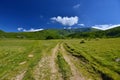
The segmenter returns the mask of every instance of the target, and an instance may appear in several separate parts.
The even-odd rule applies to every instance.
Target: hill
[[[0,30],[0,33],[3,33],[5,31]]]
[[[117,28],[113,28],[105,31],[99,30],[92,28],[87,28],[71,29],[52,29],[44,30],[36,32],[5,32],[1,30],[0,31],[0,38],[11,38],[26,39],[35,39],[39,40],[39,39],[43,40],[52,39],[58,39],[73,38],[103,38],[116,37],[120,37],[120,27],[115,27]]]
[[[120,37],[120,27],[116,27],[116,28],[109,29],[109,30],[102,31],[98,31],[84,32],[77,32],[73,34],[68,35],[68,37],[73,38],[103,38],[107,37],[105,38],[114,37]]]
[[[21,39],[19,38],[24,39],[44,39],[42,40],[47,39],[62,39],[67,38],[65,37],[71,34],[73,34],[77,32],[87,32],[96,31],[96,29],[88,28],[80,28],[78,29],[52,29],[44,30],[36,32],[15,32],[17,33],[13,32],[6,32],[8,33],[4,32],[5,33],[1,32],[0,34],[0,38],[18,38]]]
[[[105,31],[106,35],[106,36],[111,37],[120,37],[120,26],[112,29],[110,29]]]

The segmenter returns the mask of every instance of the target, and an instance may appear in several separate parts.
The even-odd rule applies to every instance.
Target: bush
[[[55,39],[51,36],[47,36],[46,39],[46,40],[53,39]]]
[[[82,40],[81,39],[80,44],[85,43],[85,42],[86,41]]]

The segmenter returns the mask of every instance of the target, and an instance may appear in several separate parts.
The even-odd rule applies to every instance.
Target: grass
[[[44,41],[34,40],[0,40],[0,78],[1,80],[10,79],[13,77],[14,77],[20,73],[22,71],[26,71],[26,73],[24,79],[25,80],[33,80],[33,75],[32,77],[33,72],[32,72],[34,67],[36,66],[43,55],[50,55],[50,50],[56,45],[58,41],[46,41],[42,40]],[[34,55],[35,56],[31,58],[27,56],[30,54]],[[26,61],[26,63],[22,65],[19,64],[23,62]],[[45,52],[48,54],[43,54]]]
[[[86,78],[93,80],[102,80],[100,79],[107,80],[120,80],[120,61],[117,61],[117,59],[120,59],[120,38],[111,38],[107,39],[97,39],[99,40],[93,39],[89,40],[85,40],[84,39],[85,43],[80,44],[81,40],[80,39],[66,40],[17,40],[11,39],[7,40],[0,40],[0,80],[9,80],[15,77],[21,73],[21,72],[26,71],[25,75],[23,79],[24,80],[34,80],[34,77],[33,72],[36,67],[36,66],[43,56],[51,56],[51,50],[61,41],[65,43],[64,46],[66,50],[70,53],[71,53],[72,57],[74,56],[76,59],[73,61],[72,61],[75,65]],[[71,77],[71,72],[70,68],[68,64],[63,57],[61,51],[59,51],[57,57],[57,64],[64,80],[69,80],[70,75]],[[28,57],[28,55],[33,55],[33,57]],[[25,63],[21,65],[24,61]],[[49,76],[46,77],[50,77],[50,74]]]
[[[120,44],[119,46],[120,42],[120,38],[115,38],[111,39],[104,39],[96,40],[86,41],[86,43],[82,44],[80,44],[80,40],[72,40],[66,41],[65,48],[74,56],[78,58],[82,62],[84,66],[82,66],[86,71],[87,72],[88,72],[90,73],[86,75],[91,75],[91,72],[94,76],[96,74],[94,73],[100,74],[100,75],[103,79],[104,80],[108,79],[109,80],[113,79],[114,80],[119,80],[120,78],[120,62],[118,62],[114,61],[118,58],[120,58]],[[82,65],[78,65],[80,66]],[[97,78],[97,75],[96,76]]]
[[[60,73],[61,73],[64,80],[71,80],[69,79],[71,75],[71,71],[70,67],[63,57],[61,53],[59,52],[57,56],[57,62],[59,69]]]

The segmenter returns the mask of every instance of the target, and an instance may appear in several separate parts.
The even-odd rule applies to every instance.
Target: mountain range
[[[40,40],[53,39],[58,39],[73,38],[101,38],[116,37],[120,37],[120,27],[117,27],[107,30],[104,31],[92,28],[86,28],[70,29],[50,29],[34,32],[5,32],[1,30],[0,31],[0,37],[1,39],[5,38],[9,38],[24,39],[35,39],[39,40],[40,38]]]

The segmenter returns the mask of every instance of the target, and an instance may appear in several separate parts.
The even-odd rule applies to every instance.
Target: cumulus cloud
[[[63,17],[59,16],[57,17],[52,17],[51,19],[52,21],[56,21],[56,22],[60,23],[65,26],[72,26],[78,23],[78,19],[79,19],[77,16],[73,17]]]
[[[20,27],[16,29],[19,31],[22,31],[23,29],[24,28]]]
[[[95,25],[91,27],[93,28],[103,30],[105,30],[113,28],[120,26],[120,24],[112,25],[114,24],[106,24],[104,25]]]
[[[41,28],[42,29],[36,29],[32,28],[28,30],[25,29],[22,31],[27,32],[33,32],[45,30]]]
[[[75,9],[76,9],[80,7],[80,4],[77,4],[72,7]]]
[[[18,28],[18,31],[29,32],[33,32],[45,30],[41,28],[40,29],[36,29],[32,28],[28,30],[27,30],[23,28]]]
[[[85,24],[77,24],[80,26],[85,26]]]

